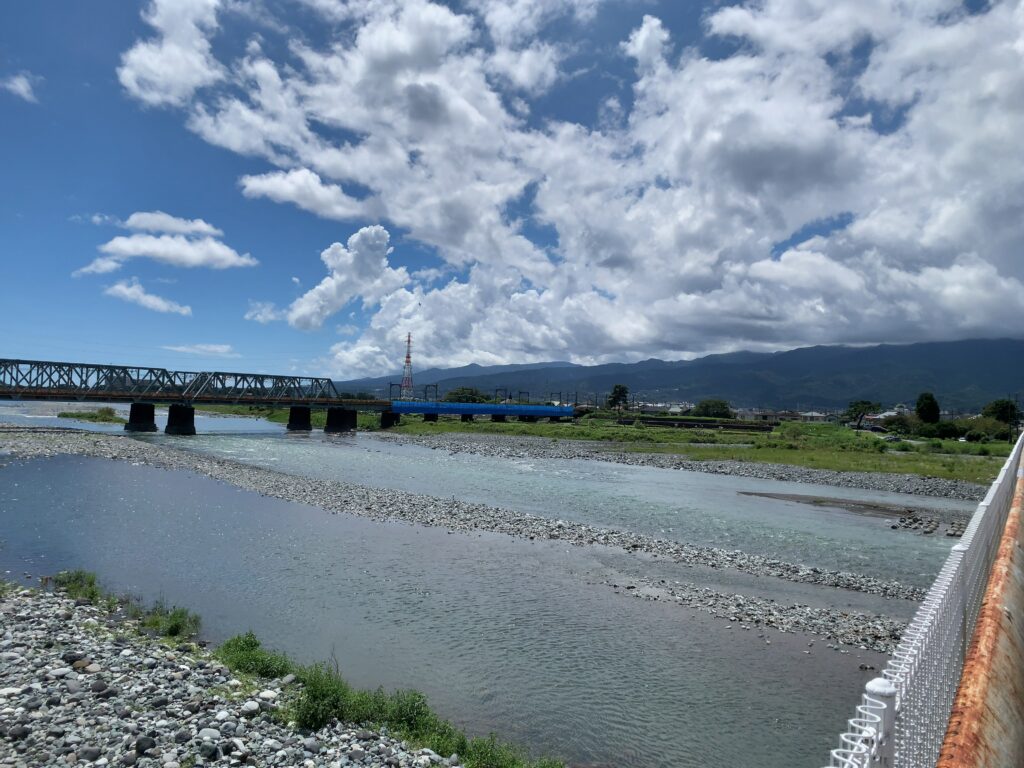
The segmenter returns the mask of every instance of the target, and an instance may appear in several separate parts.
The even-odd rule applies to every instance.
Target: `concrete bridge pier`
[[[474,414],[461,414],[461,422],[466,423],[470,423],[474,421]]]
[[[387,429],[400,424],[401,415],[390,411],[383,411],[381,414],[381,420],[380,425],[382,429]]]
[[[338,408],[328,408],[327,411],[326,423],[324,429],[324,433],[337,433],[341,432],[354,431],[357,426],[357,411],[348,409]]]
[[[423,421],[426,422],[434,423],[438,422],[438,413],[427,413],[423,415]]]
[[[168,420],[165,429],[165,434],[178,435],[196,435],[196,430],[194,424],[194,407],[178,404],[171,404],[168,409]]]
[[[155,406],[151,403],[132,403],[130,407],[129,420],[124,426],[124,430],[132,432],[154,432],[158,430],[155,421]]]
[[[490,417],[492,422],[502,422],[500,423],[506,422],[506,415],[502,414],[494,414]]]
[[[311,422],[311,408],[304,406],[292,406],[289,411],[289,420],[287,426],[288,431],[311,431],[312,427]]]

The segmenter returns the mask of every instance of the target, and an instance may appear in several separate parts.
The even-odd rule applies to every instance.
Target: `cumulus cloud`
[[[224,232],[200,219],[194,219],[190,220],[176,217],[161,211],[153,211],[151,212],[135,212],[124,222],[124,226],[129,229],[159,232],[175,234],[197,234],[218,237],[222,236]]]
[[[154,29],[156,36],[149,40],[138,42],[123,55],[117,73],[122,86],[133,96],[151,106],[183,105],[197,89],[214,84],[224,77],[224,69],[212,55],[210,37],[217,30],[217,12],[220,5],[219,0],[152,0],[143,14],[143,19]]]
[[[236,352],[230,344],[221,344],[199,343],[200,344],[180,345],[166,345],[161,348],[169,351],[192,355],[208,357],[231,358],[237,358],[242,356]]]
[[[2,79],[0,79],[0,88],[9,92],[31,103],[37,103],[38,99],[34,90],[34,86],[40,82],[42,78],[26,71],[22,71]]]
[[[361,297],[364,307],[370,307],[408,282],[410,277],[404,268],[394,269],[389,266],[387,255],[391,253],[388,231],[377,224],[361,229],[350,237],[345,245],[335,242],[321,253],[321,258],[330,273],[319,284],[294,301],[288,309],[286,315],[288,323],[296,328],[309,329],[319,328],[327,318],[339,311],[356,297]]]
[[[1017,137],[1024,134],[1024,2],[996,0],[973,14],[953,0],[912,4],[891,0],[782,0],[707,6],[701,40],[687,47],[673,39],[656,6],[606,54],[632,63],[631,95],[616,86],[594,94],[594,124],[553,118],[535,96],[562,79],[567,40],[550,36],[556,20],[585,25],[603,10],[598,1],[475,0],[453,7],[423,0],[306,0],[338,32],[321,44],[293,38],[286,57],[255,43],[238,59],[205,62],[218,83],[216,95],[198,85],[178,92],[172,78],[161,103],[180,104],[184,123],[205,141],[268,164],[239,181],[243,195],[285,203],[355,228],[379,222],[444,263],[410,275],[388,258],[386,230],[369,226],[323,252],[328,277],[281,312],[297,328],[314,328],[359,296],[369,323],[355,338],[334,346],[324,362],[340,375],[393,370],[406,328],[415,328],[423,365],[572,359],[579,362],[683,356],[742,348],[773,349],[810,343],[905,341],[1004,334],[1024,322],[1024,174]],[[190,23],[207,40],[217,29],[216,13]],[[93,271],[116,268],[119,256],[104,252]],[[200,39],[192,49],[214,56]]]
[[[273,302],[262,302],[250,300],[248,309],[244,315],[244,319],[256,322],[262,324],[266,324],[285,318],[285,313],[281,310],[277,308]]]
[[[303,168],[286,172],[280,171],[257,175],[246,175],[241,178],[240,183],[244,196],[251,198],[265,197],[278,202],[288,202],[324,218],[346,220],[368,215],[373,210],[373,204],[355,199],[345,194],[341,187],[335,184],[325,184],[315,172]]]
[[[191,316],[192,312],[191,307],[179,304],[170,300],[148,292],[144,288],[136,278],[122,280],[106,288],[103,294],[158,312],[179,314],[185,316]]]
[[[220,230],[201,219],[183,219],[158,211],[133,213],[120,225],[127,229],[161,233],[153,234],[134,233],[115,237],[98,247],[103,255],[72,273],[76,276],[107,273],[118,270],[129,259],[144,258],[173,266],[188,268],[204,267],[218,269],[255,266],[259,262],[248,254],[240,254],[217,238],[223,234]],[[112,217],[103,216],[98,222],[94,215],[93,223],[108,223]]]

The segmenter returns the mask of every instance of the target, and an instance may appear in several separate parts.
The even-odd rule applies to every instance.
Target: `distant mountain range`
[[[522,390],[538,401],[560,393],[565,400],[575,392],[581,400],[604,397],[616,383],[624,384],[639,398],[656,401],[695,401],[711,397],[725,398],[736,407],[793,408],[839,408],[856,399],[878,400],[887,406],[901,401],[912,406],[921,391],[933,391],[944,410],[975,410],[993,399],[1015,395],[1024,389],[1024,339],[987,339],[859,347],[815,346],[774,353],[735,352],[685,361],[648,360],[639,362],[584,366],[563,362],[494,366],[469,365],[457,368],[414,371],[415,388],[436,383],[441,394],[457,387],[473,387],[490,394],[500,387],[513,394]],[[401,372],[388,376],[335,382],[339,390],[372,392],[387,397],[390,383],[400,383]]]

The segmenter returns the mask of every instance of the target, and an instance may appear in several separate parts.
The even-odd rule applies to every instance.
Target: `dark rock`
[[[135,751],[137,754],[141,754],[156,747],[156,742],[154,738],[147,736],[140,736],[135,743]]]
[[[205,759],[212,760],[219,758],[219,747],[211,742],[202,742],[198,748],[199,755]]]
[[[102,752],[100,748],[93,746],[82,747],[78,752],[78,756],[83,759],[89,761],[95,761],[101,756]]]

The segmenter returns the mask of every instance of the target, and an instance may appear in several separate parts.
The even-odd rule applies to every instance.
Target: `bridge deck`
[[[336,408],[402,414],[511,416],[529,418],[572,417],[574,407],[525,404],[454,403],[430,401],[402,401],[345,398],[340,396],[332,381],[327,378],[270,375],[254,373],[173,371],[160,368],[6,359],[0,359],[0,399],[24,400],[141,403],[176,405],[242,405],[276,407]]]

